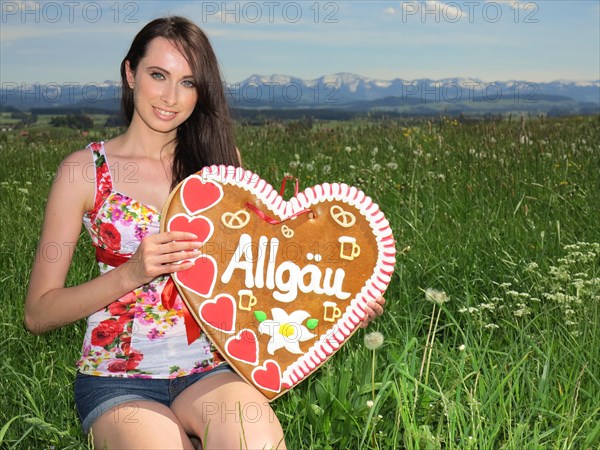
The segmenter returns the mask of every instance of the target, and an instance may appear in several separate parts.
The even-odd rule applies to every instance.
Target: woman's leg
[[[202,440],[205,449],[285,449],[284,435],[280,423],[265,397],[256,389],[245,382],[235,373],[224,371],[195,383],[186,389],[172,402],[171,408],[186,432],[197,436]]]
[[[95,421],[91,428],[95,449],[180,449],[194,449],[194,447],[173,411],[161,403],[143,400],[134,400],[114,407],[107,411]]]

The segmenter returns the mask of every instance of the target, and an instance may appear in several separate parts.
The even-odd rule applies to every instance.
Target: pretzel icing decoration
[[[240,229],[247,225],[250,219],[250,214],[246,211],[240,210],[234,213],[228,212],[223,213],[221,217],[221,221],[227,228],[236,229]]]
[[[244,169],[225,166],[210,166],[187,178],[173,191],[162,213],[161,230],[183,229],[193,231],[202,239],[202,254],[191,268],[172,275],[178,290],[195,318],[219,351],[239,374],[271,400],[283,394],[319,368],[356,332],[365,316],[366,303],[385,291],[393,275],[395,260],[395,243],[389,223],[377,205],[359,189],[340,183],[325,183],[299,191],[297,179],[294,196],[288,201],[282,199],[286,179],[280,193],[257,175]]]

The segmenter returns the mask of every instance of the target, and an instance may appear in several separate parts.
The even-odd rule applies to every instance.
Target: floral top
[[[165,309],[161,302],[161,294],[169,276],[162,275],[132,291],[88,317],[81,358],[77,362],[78,371],[91,375],[156,378],[172,378],[211,369],[224,361],[203,332],[200,338],[188,345],[183,315],[184,305],[178,293],[171,309]],[[117,255],[131,256],[145,236],[160,232],[160,213],[151,207],[143,204],[113,189],[111,176],[104,148],[104,142],[90,144],[95,167],[96,187],[93,209],[84,213],[83,222],[91,237],[93,245]],[[115,268],[107,263],[99,261],[99,271],[103,274]]]

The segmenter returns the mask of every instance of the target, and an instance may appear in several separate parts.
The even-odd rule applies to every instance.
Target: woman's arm
[[[105,274],[80,285],[71,287],[64,286],[76,244],[81,231],[82,217],[94,195],[94,181],[85,178],[85,170],[89,165],[90,153],[87,149],[71,154],[60,164],[58,174],[52,186],[46,206],[41,236],[32,269],[25,305],[25,325],[31,333],[40,334],[84,318],[113,302],[120,297],[161,274],[188,269],[194,263],[171,264],[180,260],[196,257],[200,252],[191,250],[200,248],[200,243],[189,241],[196,238],[192,233],[170,232],[160,233],[144,238],[136,252],[129,261]]]

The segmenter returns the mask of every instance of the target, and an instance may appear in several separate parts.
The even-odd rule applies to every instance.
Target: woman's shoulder
[[[75,191],[84,199],[86,208],[89,209],[94,193],[96,171],[95,170],[96,161],[93,152],[100,154],[101,143],[91,143],[84,148],[74,151],[65,156],[59,165],[54,182],[58,189],[66,189]]]
[[[67,154],[61,162],[61,164],[65,163],[72,164],[88,164],[94,160],[93,153],[99,154],[102,152],[103,142],[91,142],[85,147]]]

